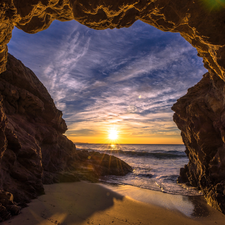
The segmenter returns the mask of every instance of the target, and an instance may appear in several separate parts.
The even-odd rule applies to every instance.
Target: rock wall
[[[124,162],[115,157],[111,157],[107,155],[94,153],[90,153],[86,151],[76,151],[75,145],[63,135],[67,128],[65,122],[62,118],[62,112],[56,108],[52,99],[46,89],[31,70],[23,65],[22,63],[9,54],[7,62],[7,70],[0,75],[0,221],[7,219],[11,216],[19,213],[20,205],[23,206],[33,198],[44,193],[43,183],[66,182],[76,181],[83,179],[93,181],[97,181],[100,176],[111,174],[124,175],[133,169]]]
[[[179,182],[183,182],[199,188],[203,193],[210,205],[225,213],[225,85],[224,81],[217,76],[212,70],[204,75],[202,80],[193,87],[189,89],[186,95],[182,97],[174,104],[172,108],[175,112],[174,116],[174,120],[180,130],[186,149],[186,153],[189,159],[188,165],[181,169],[180,176],[178,180]]]
[[[9,55],[8,57],[7,70],[0,75],[0,89],[2,109],[3,121],[2,131],[4,139],[4,145],[1,156],[1,174],[0,185],[2,189],[11,192],[14,196],[15,201],[19,202],[28,200],[44,192],[42,181],[42,172],[45,176],[50,172],[54,173],[66,168],[69,157],[74,158],[75,147],[74,144],[61,134],[67,130],[65,122],[62,118],[62,114],[55,106],[45,87],[41,83],[32,71],[24,66],[20,61],[16,60],[13,56]]]

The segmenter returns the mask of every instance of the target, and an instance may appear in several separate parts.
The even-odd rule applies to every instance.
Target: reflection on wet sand
[[[218,211],[209,206],[203,196],[189,196],[175,195],[164,193],[158,191],[154,191],[140,188],[128,185],[110,185],[104,184],[104,186],[124,196],[129,197],[133,199],[138,201],[156,205],[164,208],[173,210],[178,211],[186,216],[193,218],[205,218],[211,215],[216,215],[225,219],[224,215]]]

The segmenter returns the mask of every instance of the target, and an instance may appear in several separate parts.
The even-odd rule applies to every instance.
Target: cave
[[[68,21],[74,19],[82,24],[94,29],[119,28],[131,26],[136,20],[140,20],[163,31],[178,32],[197,50],[199,56],[203,58],[204,66],[208,71],[200,82],[188,90],[187,94],[179,99],[172,108],[175,112],[173,119],[181,131],[181,135],[186,148],[186,153],[189,158],[189,163],[180,171],[180,182],[188,182],[202,191],[208,203],[225,214],[225,139],[224,84],[225,37],[223,28],[225,19],[224,6],[221,1],[216,1],[212,5],[203,0],[192,1],[138,0],[115,2],[111,0],[82,1],[78,0],[59,0],[52,1],[46,0],[38,1],[34,0],[21,2],[4,0],[0,3],[1,7],[0,60],[0,70],[3,81],[0,88],[2,95],[7,96],[8,100],[4,102],[1,95],[1,167],[0,182],[1,188],[14,194],[17,200],[32,198],[43,192],[42,179],[41,175],[43,168],[40,160],[41,154],[37,140],[41,140],[43,148],[47,149],[44,156],[44,181],[50,183],[55,181],[54,173],[57,168],[65,169],[73,158],[72,153],[74,149],[73,144],[62,135],[67,128],[62,116],[61,112],[57,110],[43,85],[34,79],[32,73],[19,62],[15,61],[13,57],[7,53],[7,44],[10,39],[14,26],[28,33],[35,33],[48,28],[53,20]],[[45,121],[49,121],[45,128],[45,132],[40,133],[39,136],[29,124],[22,131],[20,124],[28,120],[23,116],[17,118],[13,117],[14,109],[9,106],[9,112],[5,113],[5,105],[12,101],[13,98],[21,101],[17,110],[22,115],[25,111],[29,113],[29,120],[33,119],[37,129]],[[19,167],[9,175],[13,177],[19,176],[22,182],[29,180],[29,184],[26,187],[26,194],[22,191],[24,187],[21,183],[15,183],[13,188],[10,182],[10,178],[6,176],[4,171],[9,170],[8,166],[15,162],[15,153],[20,155],[20,163],[30,163],[33,171],[24,171]],[[61,160],[49,160],[50,150],[58,147],[66,146],[66,152],[56,151],[54,157]],[[43,112],[42,118],[35,119],[36,112]],[[30,96],[26,92],[23,96],[21,89],[28,91],[32,94]],[[21,135],[25,135],[26,139],[21,139]],[[33,134],[32,138],[27,133]],[[32,143],[30,148],[27,143]],[[12,152],[7,151],[8,147]]]

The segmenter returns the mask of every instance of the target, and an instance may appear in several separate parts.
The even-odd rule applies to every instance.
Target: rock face
[[[213,71],[205,74],[202,80],[193,87],[189,89],[186,95],[182,97],[174,104],[172,108],[175,112],[174,116],[174,120],[180,130],[186,149],[186,153],[189,159],[189,163],[180,172],[179,182],[185,182],[199,188],[203,193],[210,205],[225,213],[225,84],[223,80],[218,77]]]
[[[31,0],[27,1],[7,0],[2,0],[0,4],[0,72],[6,71],[7,55],[7,44],[11,37],[11,33],[14,26],[28,33],[35,33],[47,28],[54,19],[64,21],[74,19],[85,25],[95,29],[115,28],[128,27],[139,19],[164,31],[179,32],[198,51],[198,55],[203,58],[204,65],[211,72],[204,76],[203,80],[193,88],[189,90],[188,94],[182,98],[172,107],[175,111],[174,119],[181,131],[190,161],[188,165],[181,172],[181,178],[202,189],[205,195],[214,206],[224,212],[224,168],[225,160],[223,147],[224,139],[224,119],[223,112],[224,98],[223,81],[225,81],[225,38],[224,25],[225,17],[223,1],[163,0],[122,0],[118,1],[110,0]],[[35,176],[32,176],[30,188],[35,193],[42,193],[40,171],[43,167],[45,180],[54,180],[54,172],[56,168],[53,160],[49,158],[50,153],[48,149],[54,150],[56,146],[60,147],[66,143],[68,147],[72,145],[62,136],[58,136],[58,132],[62,132],[66,129],[60,113],[46,103],[48,96],[39,99],[35,93],[25,94],[18,94],[17,88],[7,83],[8,87],[4,89],[9,99],[7,103],[0,99],[0,120],[1,124],[0,149],[2,158],[7,147],[7,139],[12,143],[7,157],[2,164],[14,162],[14,154],[21,159],[21,166],[30,156],[35,164]],[[30,120],[37,122],[37,129],[40,129],[40,125],[43,121],[35,121],[35,112],[46,112],[45,120],[52,121],[46,128],[49,137],[44,140],[46,133],[40,134],[33,140],[29,133],[36,134],[36,129],[30,129]],[[22,116],[14,117],[15,110],[23,114],[24,110],[28,113],[31,119],[27,120]],[[21,133],[28,135],[25,143],[18,141]],[[21,179],[27,180],[31,175],[29,169]],[[42,157],[45,164],[41,167],[41,148],[46,150]],[[20,167],[12,173],[14,177],[20,176]],[[55,112],[55,118],[47,119],[51,114],[49,110]],[[1,175],[6,181],[9,179],[6,171]],[[2,108],[7,105],[8,112],[7,117]],[[32,151],[26,148],[27,143],[33,146]],[[68,165],[55,160],[63,168]],[[16,149],[22,148],[21,153],[17,156]],[[28,82],[26,88],[37,84]],[[38,145],[38,141],[43,139],[43,146]],[[55,126],[52,136],[51,125]],[[55,158],[61,154],[56,151]],[[37,188],[32,189],[34,182]],[[21,126],[26,122],[26,128]],[[21,104],[15,105],[18,100]],[[4,75],[6,82],[8,76]],[[19,79],[23,80],[22,74]],[[40,90],[44,89],[39,85]]]
[[[48,28],[53,20],[65,21],[74,19],[85,25],[95,29],[118,28],[131,26],[138,19],[156,27],[161,30],[165,31],[178,32],[190,43],[198,50],[198,54],[202,57],[207,68],[211,68],[218,75],[224,80],[224,76],[225,67],[224,61],[225,53],[225,34],[223,29],[225,20],[224,5],[223,1],[199,1],[187,0],[183,1],[177,0],[122,0],[118,1],[110,0],[42,0],[28,0],[23,2],[16,0],[2,0],[0,4],[0,72],[5,70],[7,59],[7,44],[11,38],[11,33],[14,25],[26,32],[31,33],[35,33]]]
[[[110,160],[109,156],[102,154],[94,154],[83,151],[77,152],[74,144],[63,135],[67,128],[65,122],[62,118],[62,112],[57,110],[52,99],[46,89],[31,70],[27,68],[19,61],[9,54],[8,57],[7,70],[0,75],[0,142],[0,221],[6,219],[19,212],[19,207],[16,203],[23,205],[39,195],[44,193],[43,183],[66,182],[76,181],[83,179],[97,181],[100,176],[110,174],[123,175],[133,170],[132,168],[124,162],[116,158],[111,161],[115,163],[109,166]],[[122,165],[117,169],[116,164]],[[107,160],[99,160],[103,158]]]
[[[8,59],[7,70],[0,75],[0,88],[2,108],[2,113],[4,116],[4,125],[2,131],[5,137],[1,157],[1,178],[0,182],[2,189],[9,191],[14,195],[14,199],[18,202],[28,200],[44,192],[42,181],[42,172],[46,176],[66,168],[69,158],[74,159],[75,149],[74,144],[61,134],[67,130],[65,122],[62,118],[62,114],[55,106],[50,96],[45,88],[30,69],[26,68],[20,61],[16,60],[13,56],[9,55]]]

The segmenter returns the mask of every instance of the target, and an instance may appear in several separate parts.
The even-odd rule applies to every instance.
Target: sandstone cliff
[[[61,111],[57,110],[52,99],[46,89],[31,70],[23,65],[22,63],[9,54],[8,57],[7,70],[0,75],[0,150],[0,221],[18,213],[20,208],[15,202],[22,206],[31,199],[36,197],[44,192],[43,183],[66,182],[76,181],[83,179],[97,181],[100,176],[109,174],[124,175],[132,170],[130,166],[115,157],[110,156],[98,153],[90,153],[86,151],[76,151],[75,145],[63,135],[67,128],[64,119],[63,121]]]

